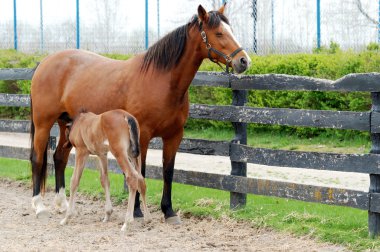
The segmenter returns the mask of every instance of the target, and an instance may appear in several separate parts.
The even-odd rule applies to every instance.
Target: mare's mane
[[[188,36],[188,30],[196,25],[198,25],[200,29],[198,15],[194,15],[190,21],[186,24],[177,28],[162,38],[149,48],[144,56],[143,62],[141,70],[146,71],[151,64],[158,69],[166,71],[170,70],[179,63],[180,59],[182,58]],[[208,13],[209,17],[207,24],[206,24],[208,28],[214,28],[219,26],[221,21],[229,24],[227,17],[217,11],[212,11]]]

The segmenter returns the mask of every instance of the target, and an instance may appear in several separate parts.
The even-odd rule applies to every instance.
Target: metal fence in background
[[[225,0],[181,0],[175,1],[163,0],[50,0],[0,0],[0,49],[8,49],[13,48],[25,52],[49,52],[78,47],[101,53],[137,53],[145,50],[149,46],[170,31],[186,23],[197,12],[197,8],[200,3],[208,10],[220,7]],[[350,49],[357,51],[365,49],[368,43],[379,43],[379,13],[380,1],[368,0],[229,0],[227,6],[226,13],[229,18],[236,36],[246,50],[260,54],[310,52],[319,45],[328,47],[331,42],[338,43],[342,49]]]

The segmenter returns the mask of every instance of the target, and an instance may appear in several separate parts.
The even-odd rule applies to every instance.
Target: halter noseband
[[[213,52],[218,55],[222,57],[226,60],[226,67],[225,72],[228,73],[229,73],[229,66],[232,61],[233,57],[241,51],[244,49],[241,47],[238,48],[229,55],[227,55],[220,51],[212,47],[210,43],[208,41],[207,36],[204,30],[203,29],[203,24],[201,21],[200,24],[199,28],[201,32],[201,34],[200,32],[203,41],[206,45],[206,49],[208,50],[208,58],[213,62],[217,64],[223,69],[224,69],[222,65],[218,62],[218,60],[211,57],[211,52]]]

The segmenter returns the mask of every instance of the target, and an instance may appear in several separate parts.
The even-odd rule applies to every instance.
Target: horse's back
[[[126,79],[126,69],[130,69],[128,61],[113,60],[90,52],[79,50],[66,50],[51,55],[45,58],[37,68],[32,80],[31,91],[31,95],[33,102],[33,106],[39,111],[44,110],[45,107],[49,107],[47,113],[50,113],[52,117],[58,117],[61,113],[66,112],[72,117],[78,114],[82,108],[84,109],[98,113],[117,108],[122,108],[124,100],[120,99],[122,95],[120,91],[121,81]]]

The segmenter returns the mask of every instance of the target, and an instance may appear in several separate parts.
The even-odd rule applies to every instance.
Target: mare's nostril
[[[242,57],[240,60],[241,65],[243,66],[247,66],[247,61],[245,57]]]

